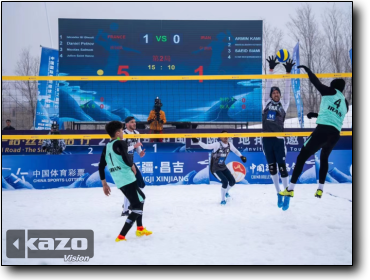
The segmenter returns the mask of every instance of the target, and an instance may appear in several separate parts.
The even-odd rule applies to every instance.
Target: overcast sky
[[[296,9],[305,4],[301,2],[275,3],[249,3],[245,2],[235,3],[196,3],[192,2],[178,3],[93,3],[77,3],[71,2],[65,3],[47,2],[47,7],[51,32],[53,47],[56,48],[58,32],[58,18],[118,19],[171,19],[194,20],[256,20],[265,19],[270,23],[286,31],[286,24],[289,20],[289,15],[294,15]],[[45,3],[16,3],[8,3],[2,2],[2,65],[5,75],[14,75],[15,64],[23,47],[30,46],[33,55],[40,55],[40,45],[52,47],[49,34],[45,7]],[[322,14],[326,7],[330,7],[333,2],[312,2],[311,6],[318,19],[322,20]],[[347,2],[337,2],[337,7],[350,12],[353,3]]]

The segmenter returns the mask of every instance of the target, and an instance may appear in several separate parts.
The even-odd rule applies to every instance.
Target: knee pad
[[[272,163],[274,164],[270,164],[268,165],[269,167],[270,174],[273,175],[277,174],[277,170],[276,163]]]
[[[282,178],[288,177],[288,173],[286,168],[286,164],[285,163],[283,164],[278,164],[280,173]]]

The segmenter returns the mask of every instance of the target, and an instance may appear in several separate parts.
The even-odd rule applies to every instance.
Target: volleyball
[[[290,54],[289,54],[288,50],[284,49],[279,50],[276,54],[276,56],[279,62],[285,62],[290,58]]]
[[[245,178],[246,174],[246,169],[244,165],[238,162],[236,162],[232,161],[234,162],[229,162],[227,165],[227,167],[230,171],[231,173],[234,177],[236,182],[240,182],[241,181]]]

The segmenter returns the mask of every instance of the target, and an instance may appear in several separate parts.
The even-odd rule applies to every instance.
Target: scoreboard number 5
[[[129,73],[127,71],[123,71],[123,69],[129,69],[129,66],[125,65],[120,65],[118,68],[118,70],[117,75],[121,75],[124,74],[125,76],[129,76]],[[127,82],[127,80],[121,80],[123,81],[118,81],[121,82]]]

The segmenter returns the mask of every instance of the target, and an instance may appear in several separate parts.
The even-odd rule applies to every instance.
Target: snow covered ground
[[[100,188],[82,189],[23,190],[2,192],[2,249],[3,265],[30,264],[90,264],[187,265],[282,265],[286,264],[303,265],[352,265],[352,201],[352,184],[326,184],[322,200],[314,197],[317,185],[297,185],[294,197],[289,210],[285,212],[276,206],[277,197],[273,185],[237,185],[230,192],[232,198],[225,207],[220,205],[220,185],[149,186],[144,189],[147,196],[144,212],[144,226],[153,231],[153,235],[140,238],[136,237],[133,228],[127,236],[128,242],[114,242],[125,220],[120,214],[123,195],[118,189],[112,187],[112,196],[106,197]],[[10,259],[6,257],[6,233],[7,229],[93,229],[95,238],[95,256],[86,263],[67,263],[62,259]],[[327,192],[337,196],[331,196]]]

